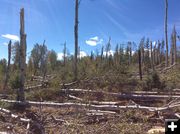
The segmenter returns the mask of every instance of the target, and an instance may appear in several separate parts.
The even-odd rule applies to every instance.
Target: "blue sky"
[[[149,37],[152,41],[161,40],[164,36],[164,0],[82,0],[80,5],[79,12],[79,44],[82,52],[89,53],[93,50],[95,51],[99,49],[100,50],[101,46],[107,43],[109,35],[112,39],[112,49],[114,49],[117,43],[125,43],[128,41],[132,41],[139,43],[142,36]],[[63,44],[66,40],[68,51],[73,54],[74,50],[74,0],[0,0],[0,58],[7,58],[7,42],[10,40],[7,38],[17,38],[11,35],[19,36],[19,16],[20,8],[24,7],[25,11],[25,31],[27,35],[27,51],[30,52],[33,47],[35,43],[43,43],[43,40],[46,40],[46,44],[50,50],[53,49],[60,54],[63,49]],[[180,0],[169,0],[169,12],[168,21],[169,37],[172,30],[173,25],[176,24],[177,33],[180,34]]]

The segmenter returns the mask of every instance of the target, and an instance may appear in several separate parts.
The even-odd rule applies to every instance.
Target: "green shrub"
[[[19,78],[20,80],[19,75],[15,74],[10,80],[10,85],[12,89],[18,89],[20,87],[20,83]]]
[[[151,90],[155,88],[159,89],[163,89],[167,86],[165,86],[165,82],[160,80],[160,78],[158,74],[156,73],[158,72],[154,72],[148,76],[144,86],[143,89],[146,90]]]

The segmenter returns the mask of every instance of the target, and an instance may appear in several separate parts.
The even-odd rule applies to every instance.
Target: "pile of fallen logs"
[[[142,91],[126,92],[114,93],[112,92],[98,91],[82,89],[60,89],[60,92],[63,92],[67,94],[72,93],[92,93],[97,94],[95,93],[107,95],[114,97],[118,97],[120,99],[134,99],[149,100],[149,101],[153,99],[153,100],[162,99],[167,99],[176,98],[180,97],[180,92],[150,92]]]
[[[180,92],[175,91],[171,92],[150,92],[140,91],[117,93],[102,91],[98,91],[82,89],[60,89],[60,92],[67,94],[65,95],[71,99],[73,99],[77,101],[75,102],[67,102],[63,103],[53,102],[42,102],[28,101],[26,102],[33,106],[40,106],[38,105],[53,107],[73,107],[86,108],[94,110],[116,111],[117,111],[121,109],[135,109],[153,111],[161,111],[172,108],[180,106]],[[75,96],[74,93],[86,93],[97,94],[95,93],[106,95],[113,97],[117,97],[119,101],[114,101],[116,102],[111,101],[107,102],[108,101],[95,101],[97,100],[89,101],[88,99],[88,101],[81,98]],[[144,106],[142,105],[140,105],[134,102],[134,100],[140,100],[144,101],[151,100],[155,101],[158,100],[163,100],[161,99],[170,100],[177,100],[170,103],[165,106],[159,107],[155,107],[147,106],[148,104]],[[125,99],[127,100],[131,100],[133,103],[126,105],[120,105],[122,104],[121,101]],[[10,100],[2,99],[0,101],[4,102],[13,103],[21,103],[14,100]]]

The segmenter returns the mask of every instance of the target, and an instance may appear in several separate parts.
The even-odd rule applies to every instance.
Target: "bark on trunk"
[[[166,65],[165,63],[166,67],[168,67],[168,40],[167,27],[168,11],[168,0],[165,0],[165,27],[164,25],[165,29],[165,35],[166,49],[166,63],[165,61]]]
[[[142,64],[141,59],[141,51],[140,50],[138,51],[139,57],[139,70],[140,80],[142,80],[142,66],[141,62]]]
[[[75,21],[74,32],[75,44],[75,48],[74,63],[74,80],[77,80],[78,71],[77,68],[77,63],[78,49],[78,22],[79,24],[78,19],[78,12],[79,4],[79,0],[75,0]]]
[[[177,52],[176,39],[176,35],[177,37],[175,27],[174,25],[173,37],[174,35],[173,45],[174,43],[174,61],[175,65],[177,61]]]
[[[17,94],[17,100],[20,101],[25,101],[24,88],[25,78],[25,74],[26,58],[26,36],[24,28],[24,8],[22,8],[20,14],[20,59],[19,63],[20,67],[20,87]]]
[[[66,41],[64,44],[64,52],[62,53],[64,53],[63,57],[64,67],[66,64]]]
[[[150,43],[151,58],[151,67],[154,71],[154,69],[153,56],[152,44],[152,40]]]
[[[173,65],[174,61],[174,38],[172,33],[171,38],[171,42],[170,55],[170,64]]]

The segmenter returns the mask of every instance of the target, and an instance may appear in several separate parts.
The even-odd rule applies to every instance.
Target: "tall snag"
[[[174,24],[173,33],[173,39],[174,53],[174,64],[176,64],[177,60],[177,47],[176,44],[177,46],[176,41],[176,35],[177,37],[176,33],[176,29]]]
[[[8,81],[10,76],[9,77],[10,68],[11,54],[11,41],[10,39],[8,46],[8,65],[7,66],[5,79],[3,87],[4,93],[5,94],[6,94],[7,86]]]
[[[19,82],[20,82],[20,86],[17,93],[17,100],[23,102],[25,101],[24,89],[25,77],[26,60],[26,36],[24,26],[24,8],[22,8],[20,12],[20,47],[19,51],[20,55],[19,65],[20,69],[19,73],[20,77]]]
[[[75,0],[75,18],[74,33],[75,43],[75,47],[74,62],[74,79],[77,80],[78,71],[77,70],[77,63],[78,49],[78,22],[79,24],[78,19],[78,12],[79,4],[80,4],[79,0]]]
[[[167,28],[167,24],[168,10],[168,0],[165,0],[165,20],[163,21],[165,21],[164,25],[165,23],[164,29],[165,27],[165,35],[166,49],[166,60],[165,64],[167,68],[168,66],[168,39]]]

